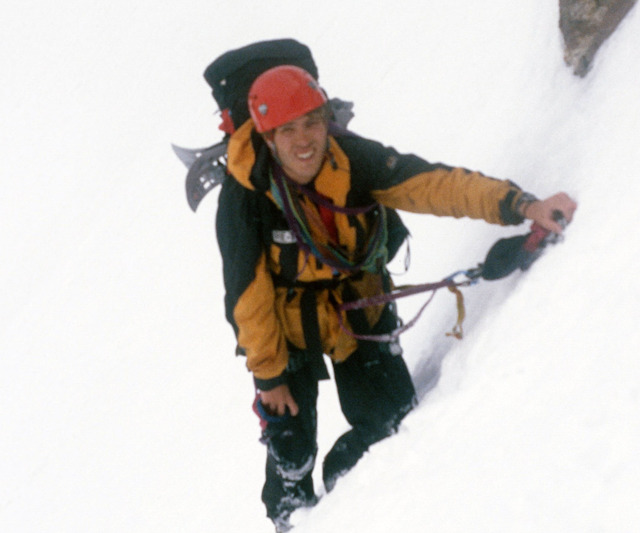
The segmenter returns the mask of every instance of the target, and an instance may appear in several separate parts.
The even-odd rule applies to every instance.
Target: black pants
[[[327,491],[332,490],[338,478],[352,468],[372,444],[394,433],[402,419],[416,403],[415,391],[405,363],[398,351],[400,346],[360,340],[359,347],[346,361],[333,365],[341,409],[352,428],[338,439],[323,461],[323,480]],[[299,365],[288,373],[289,388],[300,409],[296,417],[286,417],[269,423],[262,436],[267,446],[266,481],[261,495],[271,520],[288,517],[294,509],[316,503],[312,475],[317,453],[316,444],[318,380],[317,365],[310,363]],[[390,331],[396,324],[396,313],[389,308],[375,327],[374,332]]]

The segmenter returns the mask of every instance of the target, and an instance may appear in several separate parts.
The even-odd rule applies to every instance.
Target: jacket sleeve
[[[520,224],[524,219],[516,212],[516,205],[522,193],[515,185],[508,181],[502,181],[486,177],[477,172],[472,172],[462,168],[441,168],[426,172],[422,172],[392,187],[372,191],[372,196],[385,206],[412,212],[433,214],[438,216],[469,217],[475,219],[483,219],[489,223],[502,224]]]
[[[216,222],[217,238],[223,262],[223,275],[225,287],[225,315],[235,331],[239,352],[247,355],[247,366],[253,373],[259,387],[265,390],[278,384],[288,362],[288,355],[284,334],[275,314],[275,290],[267,266],[261,238],[257,194],[244,188],[233,177],[228,177],[223,184],[220,194]]]
[[[499,180],[459,167],[452,167],[438,163],[431,163],[414,155],[399,154],[395,149],[384,146],[377,142],[359,138],[354,138],[346,141],[346,146],[353,169],[364,169],[353,173],[354,177],[369,193],[375,200],[388,207],[418,213],[434,214],[440,216],[467,217],[486,220],[487,222],[506,225],[522,223],[524,219],[517,211],[517,203],[524,192],[510,180]]]

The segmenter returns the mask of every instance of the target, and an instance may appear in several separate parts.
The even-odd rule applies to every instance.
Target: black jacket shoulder
[[[382,190],[395,186],[418,174],[435,170],[441,168],[449,168],[444,165],[431,163],[413,154],[401,154],[395,148],[386,146],[379,142],[371,140],[352,134],[339,134],[334,137],[347,156],[351,164],[352,189],[367,191]]]

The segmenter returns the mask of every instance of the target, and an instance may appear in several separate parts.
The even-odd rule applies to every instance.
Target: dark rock
[[[574,71],[576,75],[584,77],[590,69],[595,55],[601,45],[615,30],[620,22],[635,4],[637,0],[559,0],[560,8],[560,27],[565,41],[565,61]]]

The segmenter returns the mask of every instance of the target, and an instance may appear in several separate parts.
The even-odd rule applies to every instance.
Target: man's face
[[[309,184],[319,172],[324,160],[327,145],[328,125],[323,110],[315,110],[299,118],[289,122],[275,129],[273,136],[273,142],[282,167],[286,174],[297,183],[304,185]]]

